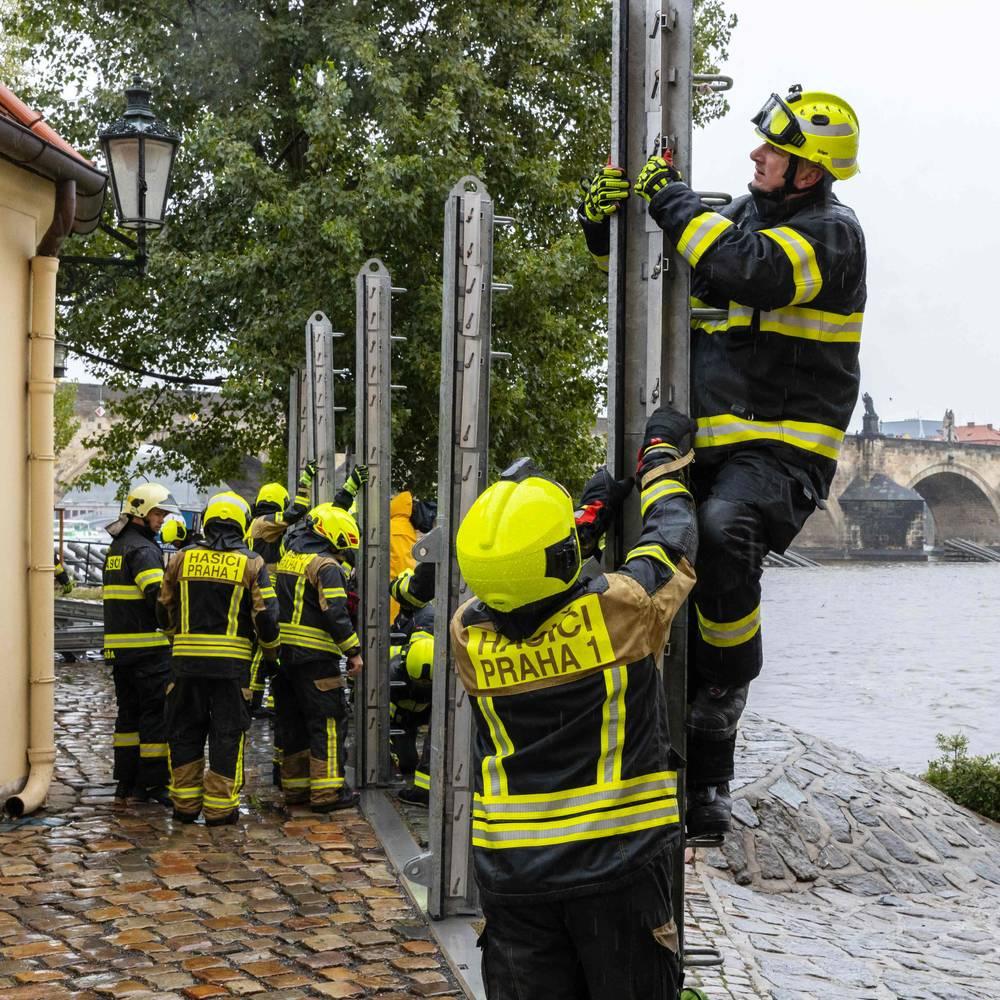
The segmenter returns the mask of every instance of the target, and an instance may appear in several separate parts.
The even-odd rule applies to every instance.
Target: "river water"
[[[877,762],[920,774],[938,753],[934,734],[963,732],[970,740],[970,754],[1000,753],[1000,564],[941,563],[842,563],[807,569],[768,568],[764,573],[762,609],[765,664],[761,676],[751,685],[749,709],[855,750]]]

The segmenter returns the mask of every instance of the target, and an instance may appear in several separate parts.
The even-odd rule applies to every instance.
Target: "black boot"
[[[239,819],[239,810],[237,809],[221,817],[205,818],[205,825],[208,827],[218,827],[237,824]]]
[[[131,784],[125,781],[117,781],[116,788],[114,794],[114,799],[120,800],[122,804],[133,794],[133,790]]]
[[[173,804],[166,786],[159,786],[147,789],[144,791],[144,800],[148,802],[155,803],[168,808],[172,807]]]
[[[429,790],[412,786],[400,791],[397,796],[400,801],[406,804],[425,808],[429,808]]]
[[[732,801],[728,782],[718,784],[688,787],[685,818],[687,835],[690,839],[697,836],[725,834],[730,830],[731,822]]]
[[[692,734],[708,740],[721,740],[733,735],[746,704],[749,684],[738,686],[725,687],[715,686],[706,686],[698,688],[690,708],[688,725]]]

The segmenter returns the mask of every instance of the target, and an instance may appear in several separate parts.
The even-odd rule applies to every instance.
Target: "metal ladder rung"
[[[684,968],[694,968],[717,967],[724,965],[724,959],[716,948],[698,948],[685,948],[683,964]]]
[[[725,834],[701,834],[686,839],[686,846],[694,848],[704,848],[721,847],[725,838]]]
[[[732,89],[734,82],[733,78],[729,76],[721,74],[693,74],[692,81],[695,87],[707,87],[716,93],[721,93]]]
[[[732,203],[733,198],[731,194],[724,192],[707,191],[703,192],[698,191],[697,195],[704,205],[711,206],[722,206]]]

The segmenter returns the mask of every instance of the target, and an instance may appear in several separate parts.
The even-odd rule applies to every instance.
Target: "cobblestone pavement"
[[[31,998],[206,998],[265,994],[283,1000],[322,997],[420,997],[461,995],[423,920],[403,891],[368,823],[355,812],[325,817],[283,814],[270,780],[270,738],[266,722],[254,723],[245,797],[250,810],[237,828],[175,827],[162,807],[143,805],[113,810],[110,753],[113,708],[107,669],[99,662],[60,665],[56,721],[61,755],[47,810],[18,823],[0,824],[0,996]],[[688,985],[702,985],[712,1000],[999,1000],[1000,991],[1000,826],[984,822],[904,773],[882,770],[849,752],[751,714],[741,737],[736,827],[722,851],[702,852],[687,872],[686,929],[689,946],[716,947],[726,960],[723,968],[691,970]],[[418,837],[427,812],[408,810]]]
[[[57,667],[57,771],[47,809],[21,822],[0,824],[0,997],[56,1000],[66,997],[180,1000],[265,994],[278,999],[378,997],[383,1000],[460,994],[424,922],[401,889],[368,823],[355,811],[325,816],[281,814],[271,784],[266,721],[254,723],[246,797],[252,808],[237,827],[175,826],[161,806],[139,805],[113,810],[110,751],[114,715],[107,669],[101,663],[75,663]]]
[[[882,769],[853,753],[769,720],[747,715],[737,756],[739,794],[734,804],[735,825],[722,851],[708,851],[699,871],[727,943],[746,958],[754,981],[774,1000],[999,1000],[1000,984],[1000,825],[979,818],[921,781],[899,771]]]

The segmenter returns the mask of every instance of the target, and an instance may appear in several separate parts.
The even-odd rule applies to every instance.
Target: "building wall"
[[[4,469],[5,561],[4,572],[0,574],[0,685],[4,693],[0,701],[0,794],[14,792],[27,774],[28,716],[28,610],[27,587],[28,555],[28,439],[27,412],[28,331],[30,324],[30,260],[40,239],[51,222],[54,208],[54,184],[0,159],[0,350],[4,359],[0,369],[0,399],[4,399],[4,418],[0,423],[0,468]]]

